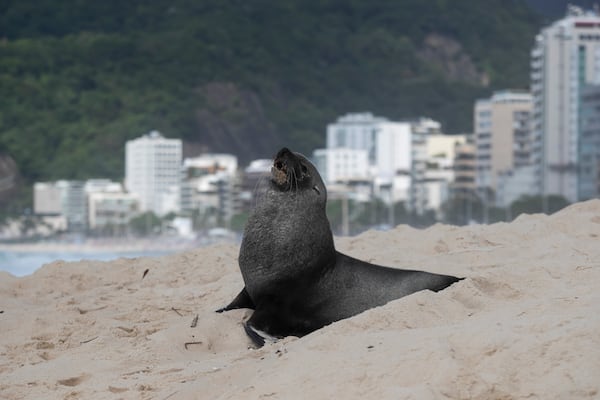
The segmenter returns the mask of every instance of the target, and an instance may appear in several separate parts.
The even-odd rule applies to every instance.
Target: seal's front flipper
[[[243,325],[246,333],[258,348],[262,347],[266,342],[272,343],[276,342],[279,338],[274,337],[263,331],[256,328],[249,323],[244,323]]]
[[[254,303],[247,292],[245,286],[241,291],[230,304],[225,307],[216,310],[216,312],[221,313],[225,311],[242,308],[255,309]]]
[[[273,331],[272,327],[277,326],[276,319],[269,311],[269,309],[263,306],[259,306],[248,320],[243,325],[246,333],[258,348],[262,347],[267,342],[271,343],[275,342],[279,339],[271,333],[267,333]]]

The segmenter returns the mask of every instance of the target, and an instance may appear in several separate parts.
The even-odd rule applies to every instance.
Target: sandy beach
[[[252,349],[240,323],[252,313],[244,309],[217,315],[214,310],[230,301],[244,285],[237,266],[237,245],[219,245],[157,258],[122,259],[110,262],[54,262],[21,279],[0,271],[0,398],[5,399],[365,399],[594,399],[600,397],[600,199],[577,204],[551,216],[524,214],[511,223],[462,227],[439,225],[421,231],[402,225],[389,232],[370,231],[356,237],[335,239],[340,251],[377,264],[464,276],[464,280],[441,292],[420,292],[335,323],[302,338],[289,337],[257,350]]]

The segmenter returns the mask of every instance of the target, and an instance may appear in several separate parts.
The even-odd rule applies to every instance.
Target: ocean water
[[[170,254],[176,252],[160,251],[152,252],[148,251],[142,252],[50,252],[24,252],[0,251],[0,271],[6,271],[16,276],[23,276],[31,274],[43,265],[57,260],[70,261],[90,260],[107,261],[113,260],[124,257],[129,258],[152,256],[160,256]]]

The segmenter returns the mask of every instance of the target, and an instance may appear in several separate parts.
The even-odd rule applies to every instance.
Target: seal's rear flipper
[[[225,311],[236,309],[244,308],[255,309],[254,303],[247,292],[245,286],[242,290],[230,304],[225,307],[216,310],[217,313],[221,313]]]
[[[435,280],[435,282],[430,289],[431,290],[435,292],[441,291],[441,290],[445,289],[451,285],[455,283],[465,279],[464,277],[457,277],[446,275],[439,275],[437,280]]]

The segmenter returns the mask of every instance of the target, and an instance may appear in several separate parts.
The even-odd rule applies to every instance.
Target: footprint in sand
[[[67,378],[68,379],[59,380],[56,382],[60,385],[66,386],[73,387],[78,385],[90,377],[88,376],[90,375],[84,374],[83,375],[75,377]]]
[[[436,243],[435,247],[434,245],[434,251],[439,254],[442,253],[447,253],[449,252],[449,248],[446,242],[442,241],[443,240],[438,240]]]

